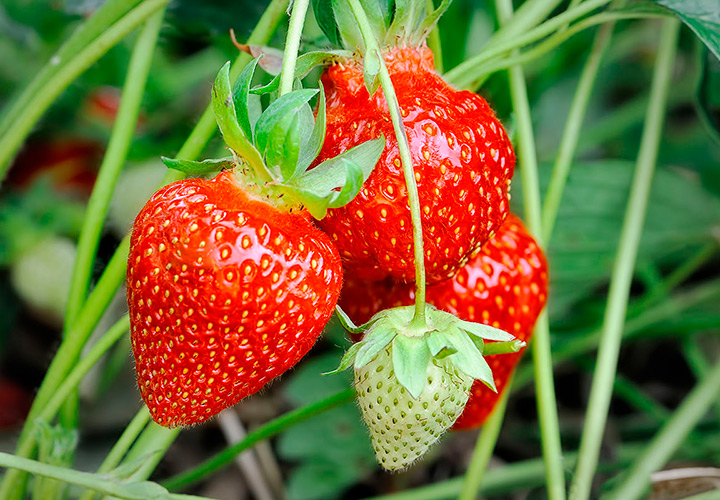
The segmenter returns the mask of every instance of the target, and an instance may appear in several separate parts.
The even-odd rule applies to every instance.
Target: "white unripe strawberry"
[[[373,447],[379,463],[387,470],[397,470],[405,468],[425,453],[455,421],[461,414],[468,400],[473,378],[458,371],[452,364],[442,360],[434,360],[427,365],[427,382],[421,394],[415,399],[396,378],[392,361],[392,347],[387,347],[372,361],[355,372],[355,385],[364,419],[369,428]]]
[[[357,328],[342,310],[338,309],[338,316],[345,327],[355,333],[364,333],[363,339],[349,348],[336,372],[354,365],[355,385],[364,421],[368,426],[376,456],[381,466],[388,470],[399,470],[408,466],[424,454],[461,415],[469,397],[470,389],[474,380],[480,380],[495,391],[492,372],[483,355],[516,352],[526,345],[506,332],[484,325],[463,321],[456,317],[426,304],[424,325],[417,326],[413,321],[414,307],[401,307],[380,311],[364,327]],[[495,341],[486,344],[484,340]]]

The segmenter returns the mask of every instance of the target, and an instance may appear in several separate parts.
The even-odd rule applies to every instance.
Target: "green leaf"
[[[379,79],[380,65],[380,56],[378,51],[370,51],[365,54],[363,71],[364,83],[371,97],[377,90],[380,83]]]
[[[259,58],[255,58],[249,63],[245,67],[239,76],[235,84],[233,91],[233,99],[236,110],[238,121],[247,139],[252,143],[254,123],[250,116],[249,93],[255,71],[258,64]]]
[[[431,358],[431,354],[425,339],[421,337],[410,337],[401,334],[396,336],[392,344],[393,367],[396,377],[401,385],[406,388],[413,398],[417,399],[423,391],[425,387],[427,375],[427,367]]]
[[[304,89],[291,92],[280,97],[269,105],[257,122],[255,132],[255,144],[257,149],[263,157],[267,159],[267,163],[271,171],[284,180],[286,180],[293,174],[299,152],[299,141],[300,133],[298,129],[299,123],[296,119],[301,110],[318,91],[314,89]],[[284,154],[291,154],[291,159],[283,159]],[[290,144],[283,144],[287,140],[291,140]],[[292,162],[292,168],[288,167]]]
[[[345,183],[348,170],[344,167],[344,160],[348,160],[361,168],[363,175],[363,182],[367,179],[377,163],[385,147],[385,139],[383,134],[380,138],[367,141],[343,153],[320,164],[292,181],[292,185],[317,192],[328,192],[341,188]]]
[[[260,169],[264,171],[262,159],[258,152],[249,141],[245,135],[240,125],[236,114],[229,76],[230,63],[228,61],[218,73],[212,91],[212,104],[216,120],[226,144],[249,163],[256,171]]]
[[[161,160],[168,168],[180,171],[192,176],[200,176],[220,171],[224,169],[232,168],[235,164],[234,158],[213,159],[209,159],[201,161],[194,161],[168,158],[163,156]]]
[[[483,344],[481,352],[484,356],[491,355],[497,355],[513,353],[517,353],[526,346],[526,343],[521,340],[517,339],[509,342],[491,342]]]
[[[332,198],[328,206],[331,208],[337,208],[345,205],[351,201],[358,193],[364,182],[364,173],[361,167],[356,163],[344,157],[343,161],[346,171],[345,183],[335,197]]]
[[[294,77],[298,79],[303,79],[313,69],[318,66],[325,66],[332,63],[337,60],[352,57],[352,52],[341,50],[329,51],[315,51],[306,53],[298,57],[295,68]],[[250,90],[252,94],[264,95],[276,91],[279,87],[280,77],[278,76],[265,85]]]
[[[360,333],[364,333],[365,329],[357,326],[342,308],[336,304],[335,313],[343,327],[344,328],[351,333],[359,334]]]
[[[384,136],[361,144],[323,163],[282,185],[281,187],[303,203],[312,216],[319,220],[325,217],[328,208],[337,208],[350,202],[357,194],[377,163],[384,147]]]
[[[456,350],[443,331],[435,331],[427,334],[427,344],[430,350],[431,355],[437,359],[441,359],[450,355],[456,352]]]
[[[458,319],[454,323],[457,327],[471,334],[486,340],[503,341],[511,341],[515,339],[514,336],[502,330],[484,324],[471,322]]]
[[[300,149],[302,130],[301,120],[303,112],[299,111],[293,115],[287,117],[283,120],[272,130],[268,136],[267,148],[264,153],[265,164],[271,171],[280,172],[280,179],[288,179],[292,177],[296,168]]]
[[[318,109],[314,124],[312,128],[312,132],[308,139],[302,142],[296,171],[293,178],[305,172],[321,151],[324,141],[326,129],[326,100],[324,91],[324,87],[320,86],[320,92],[318,100]]]
[[[363,38],[358,26],[357,20],[355,18],[347,0],[331,0],[334,12],[335,20],[341,37],[345,46],[354,50],[358,49],[362,52],[365,52],[365,46]]]
[[[720,58],[720,2],[717,0],[655,0],[661,5],[673,11],[698,37],[719,60]]]
[[[379,353],[387,347],[397,334],[395,330],[389,329],[384,330],[371,330],[372,336],[368,333],[365,338],[357,344],[362,344],[357,353],[355,361],[355,368],[358,369],[363,367],[373,360]]]
[[[711,56],[710,51],[704,50],[700,56],[701,60],[700,64],[701,72],[697,91],[696,108],[700,117],[711,135],[716,141],[720,142],[720,60]]]
[[[492,371],[486,361],[469,336],[463,332],[453,327],[445,332],[450,342],[457,351],[446,359],[451,361],[455,367],[469,376],[484,383],[494,391],[496,391]]]
[[[327,372],[322,373],[325,375],[330,375],[339,373],[344,371],[352,365],[356,357],[359,350],[363,345],[359,342],[353,344],[347,349],[342,358],[338,366],[334,370]]]
[[[342,41],[333,10],[333,2],[326,0],[312,0],[313,13],[319,26],[332,45],[337,47],[342,45]]]

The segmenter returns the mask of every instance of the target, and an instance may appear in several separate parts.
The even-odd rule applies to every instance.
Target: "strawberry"
[[[318,91],[298,90],[279,97],[251,124],[246,105],[256,60],[242,74],[233,92],[229,78],[229,64],[222,68],[213,87],[213,105],[223,136],[234,154],[232,158],[199,162],[163,159],[168,166],[197,174],[222,167],[233,167],[210,179],[180,180],[157,191],[138,214],[132,231],[127,274],[127,292],[131,325],[131,338],[140,392],[156,423],[170,427],[200,423],[258,390],[298,362],[309,351],[332,314],[340,292],[343,274],[339,254],[327,235],[312,225],[310,214],[321,218],[327,209],[349,201],[370,172],[385,140],[381,138],[364,144],[307,172],[323,137],[323,120],[314,123],[308,102]]]
[[[291,367],[308,352],[332,314],[340,289],[342,273],[339,256],[327,237],[311,224],[307,212],[283,213],[268,203],[250,198],[237,184],[231,171],[225,171],[210,181],[194,179],[175,182],[156,193],[139,214],[133,230],[127,278],[130,313],[133,323],[131,334],[140,391],[155,420],[162,425],[175,426],[201,422],[248,395],[255,393],[271,380]]]
[[[466,266],[452,279],[427,288],[427,302],[468,321],[480,322],[510,332],[520,340],[529,341],[536,320],[546,302],[548,285],[547,264],[543,253],[518,218],[511,214],[496,234]],[[389,307],[411,304],[414,298],[413,286],[389,280],[370,282],[354,279],[352,275],[347,275],[340,303],[353,320],[365,322],[377,312]],[[486,358],[495,377],[496,393],[477,381],[472,388],[472,394],[462,415],[454,425],[454,429],[465,429],[481,425],[492,410],[522,354],[518,352],[513,354],[496,355]]]
[[[496,231],[508,213],[508,189],[514,169],[515,158],[510,140],[488,103],[478,94],[452,89],[434,70],[432,52],[425,46],[390,47],[383,55],[396,91],[409,142],[421,205],[427,283],[434,283],[452,277]],[[380,89],[370,96],[364,84],[362,62],[351,58],[328,68],[322,77],[327,99],[327,131],[320,159],[332,157],[363,141],[385,134],[386,147],[378,165],[355,199],[344,207],[331,210],[321,224],[339,248],[346,269],[369,279],[380,279],[388,275],[400,281],[414,281],[414,263],[410,214],[406,189],[398,149],[383,93]]]
[[[458,418],[466,405],[473,379],[442,360],[431,362],[427,370],[427,384],[416,399],[400,384],[393,369],[391,348],[386,348],[372,361],[355,372],[355,383],[359,404],[371,433],[374,450],[380,464],[387,470],[402,469],[420,457]],[[400,421],[409,421],[405,426],[392,425]]]
[[[375,454],[381,466],[389,471],[403,469],[420,457],[460,416],[470,396],[470,390],[474,383],[481,383],[494,390],[493,374],[484,358],[487,354],[516,352],[526,344],[507,333],[489,326],[468,322],[426,304],[424,325],[414,322],[414,306],[408,306],[385,310],[374,316],[370,322],[358,328],[340,309],[338,315],[348,330],[365,333],[362,339],[347,350],[338,370],[342,370],[353,364],[355,373],[355,385],[363,418],[368,426]]]

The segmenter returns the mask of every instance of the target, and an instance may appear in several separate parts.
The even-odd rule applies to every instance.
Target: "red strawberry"
[[[507,331],[521,340],[528,342],[537,318],[546,302],[548,285],[547,264],[543,253],[517,217],[511,214],[495,235],[467,265],[460,270],[454,278],[427,288],[427,302],[464,320],[482,323]],[[340,301],[341,306],[355,322],[366,322],[372,315],[385,308],[412,304],[414,297],[414,286],[387,280],[371,283],[355,279],[350,275],[346,275],[346,281]],[[473,385],[472,393],[463,413],[454,425],[454,429],[465,429],[481,425],[494,407],[522,353],[494,355],[486,358],[492,370],[498,394],[477,380]]]
[[[194,179],[175,182],[157,192],[139,213],[132,234],[127,283],[131,323],[131,336],[140,391],[156,422],[169,427],[199,423],[258,390],[298,362],[312,346],[332,313],[340,291],[342,275],[339,255],[327,236],[313,226],[306,211],[286,212],[244,191],[231,171],[225,171],[211,180]]]
[[[434,71],[432,52],[426,47],[392,47],[384,55],[398,98],[410,145],[421,204],[427,281],[433,283],[452,277],[501,225],[508,212],[508,189],[514,168],[515,158],[509,138],[485,100],[475,93],[454,90]],[[332,210],[320,225],[337,244],[347,270],[369,279],[382,279],[388,274],[399,280],[412,282],[415,273],[414,266],[411,223],[407,194],[396,142],[383,93],[379,89],[371,98],[364,84],[362,64],[354,59],[329,67],[322,78],[327,98],[327,129],[320,160],[334,156],[364,141],[385,134],[386,146],[377,166],[355,199],[344,207]]]

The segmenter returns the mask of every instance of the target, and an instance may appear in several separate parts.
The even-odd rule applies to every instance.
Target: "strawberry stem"
[[[30,457],[35,449],[35,437],[33,433],[35,419],[72,369],[76,359],[125,277],[129,247],[129,236],[126,236],[119,245],[97,283],[85,302],[76,322],[70,327],[54,357],[38,390],[32,407],[17,442],[15,455],[21,457]],[[178,153],[177,158],[188,159],[197,158],[217,130],[212,107],[210,104]],[[273,0],[268,7],[248,39],[246,43],[261,45],[267,43],[277,28],[288,6],[288,0]],[[0,484],[0,499],[21,498],[24,485],[15,484],[23,474],[15,469],[6,472]],[[231,69],[231,78],[235,78],[252,57],[242,52]],[[164,185],[184,177],[183,173],[173,170],[169,170],[163,180]],[[46,91],[52,84],[58,85],[57,80],[48,80]],[[2,162],[0,158],[0,177],[3,172]],[[79,53],[84,54],[87,49]]]
[[[580,457],[570,492],[570,498],[580,500],[589,498],[593,478],[597,465],[598,456],[606,423],[623,331],[622,326],[627,310],[627,302],[646,211],[650,187],[656,164],[666,110],[666,104],[672,81],[672,72],[679,33],[679,22],[673,18],[664,22],[650,94],[650,102],[647,113],[637,161],[636,173],[632,185],[616,259],[612,273],[596,369],[591,388],[586,420],[580,444]]]
[[[406,131],[403,123],[397,98],[393,85],[379,47],[367,17],[358,0],[348,0],[363,37],[368,54],[374,53],[379,61],[379,75],[380,83],[387,102],[399,149],[402,166],[408,193],[408,197],[413,229],[414,255],[416,291],[415,298],[415,313],[411,322],[411,326],[419,328],[426,328],[425,305],[426,290],[422,224],[419,197]]]
[[[283,95],[292,91],[295,69],[300,42],[309,2],[309,0],[294,0],[289,24],[284,53],[279,85],[279,95]]]

